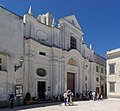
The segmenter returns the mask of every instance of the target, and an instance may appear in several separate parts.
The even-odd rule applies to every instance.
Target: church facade
[[[49,96],[52,97],[56,95],[62,95],[65,90],[70,89],[74,94],[81,93],[85,90],[86,91],[95,91],[104,95],[106,94],[106,75],[105,71],[106,67],[105,62],[106,60],[94,52],[92,45],[88,48],[84,41],[83,36],[84,33],[82,29],[75,16],[73,15],[62,18],[59,21],[58,27],[56,27],[55,19],[52,14],[48,13],[46,14],[40,15],[36,18],[32,16],[32,10],[30,6],[29,12],[22,17],[11,12],[7,10],[0,6],[0,101],[6,100],[8,94],[12,91],[16,94],[20,92],[21,94],[20,98],[24,98],[26,93],[29,91],[32,97],[36,97],[44,98],[44,92],[47,91]]]

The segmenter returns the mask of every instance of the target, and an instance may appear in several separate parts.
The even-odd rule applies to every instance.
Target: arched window
[[[87,81],[87,76],[85,76],[85,81]]]
[[[96,81],[99,82],[99,78],[97,76]]]
[[[77,45],[76,43],[76,39],[72,36],[71,37],[71,42],[70,40],[71,44],[71,49],[76,49]]]

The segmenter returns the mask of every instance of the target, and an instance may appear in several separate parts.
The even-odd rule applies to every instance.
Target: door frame
[[[75,95],[75,83],[76,85],[75,80],[75,73],[71,72],[67,72],[67,83],[68,81],[68,74],[72,74],[73,76],[73,80],[74,78],[73,83],[74,81],[73,86],[74,84],[73,88],[73,92]],[[68,88],[68,83],[67,85],[67,90]]]
[[[36,80],[36,90],[35,89],[36,93],[35,93],[37,97],[38,95],[38,89],[37,88],[38,88],[37,84],[39,83],[37,82],[45,82],[45,91],[47,87],[47,81],[45,80]]]

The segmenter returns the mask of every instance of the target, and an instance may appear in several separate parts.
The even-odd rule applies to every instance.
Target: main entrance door
[[[75,74],[73,73],[69,73],[68,71],[67,76],[67,89],[69,89],[74,93],[75,93],[74,89],[75,85]]]
[[[45,89],[45,85],[46,85],[44,81],[38,81],[37,84],[37,88],[38,96],[40,99],[44,99],[45,97],[45,93],[44,95]]]

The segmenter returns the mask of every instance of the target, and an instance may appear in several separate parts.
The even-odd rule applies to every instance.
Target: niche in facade
[[[99,78],[97,76],[96,81],[99,82]]]
[[[36,35],[41,42],[43,41],[47,41],[48,39],[48,35],[45,31],[41,30],[37,30]]]
[[[42,76],[42,77],[46,76],[46,70],[42,68],[38,68],[36,71],[36,72],[38,76]]]
[[[87,81],[87,76],[85,76],[85,81]]]

